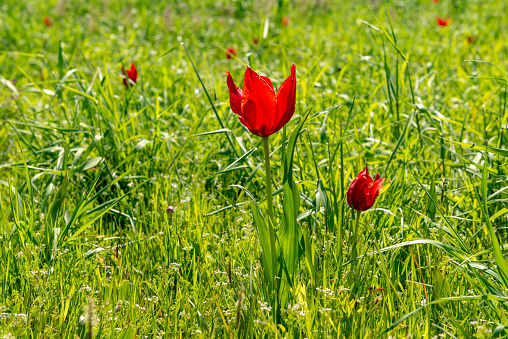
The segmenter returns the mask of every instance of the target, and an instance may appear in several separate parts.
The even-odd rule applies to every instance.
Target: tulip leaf
[[[507,326],[500,324],[495,328],[495,329],[492,334],[492,338],[496,338],[500,336],[505,330],[507,327]]]
[[[254,206],[252,210],[253,217],[254,221],[257,231],[261,246],[262,252],[261,256],[261,260],[265,269],[265,277],[268,278],[269,283],[273,286],[275,281],[273,280],[275,271],[270,258],[272,258],[272,246],[271,246],[269,229],[261,210],[255,199],[251,193],[245,188],[239,185],[230,185],[230,187],[236,187],[241,189],[252,201]]]
[[[442,272],[436,267],[434,269],[434,278],[435,282],[434,287],[434,299],[446,298],[451,296],[451,290],[448,282]]]
[[[481,200],[479,199],[482,203],[480,204],[487,226],[489,234],[490,235],[493,249],[493,253],[497,266],[498,273],[505,287],[508,288],[508,264],[505,258],[503,257],[502,250],[495,231],[489,217],[488,210],[487,200],[488,188],[488,160],[485,152],[484,162],[484,166],[481,184]],[[477,188],[473,186],[476,194],[478,196]]]
[[[58,213],[63,202],[64,202],[66,195],[67,188],[69,180],[68,175],[65,175],[64,177],[61,185],[57,192],[52,204],[50,208],[50,214],[52,227],[56,227]]]
[[[283,182],[284,200],[283,207],[284,215],[279,237],[283,258],[286,264],[287,271],[289,275],[288,281],[292,284],[294,274],[297,268],[298,256],[299,252],[298,247],[299,241],[301,237],[301,231],[298,227],[297,221],[300,204],[300,194],[297,185],[293,179],[293,160],[296,143],[301,130],[311,111],[309,110],[292,133],[289,139],[284,160],[284,171]]]
[[[437,205],[433,204],[432,199],[437,202],[436,185],[435,181],[435,177],[434,174],[431,178],[430,189],[430,195],[431,196],[427,197],[427,202],[426,209],[428,217],[433,221],[435,221],[436,210],[436,206]]]

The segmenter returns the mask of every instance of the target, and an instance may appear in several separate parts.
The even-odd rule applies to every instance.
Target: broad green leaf
[[[431,200],[437,201],[436,188],[435,177],[433,174],[431,178],[430,189],[430,195],[427,199],[427,203],[426,208],[428,217],[433,221],[435,221],[436,208],[437,208],[435,204]]]
[[[62,204],[65,199],[69,180],[68,175],[65,175],[63,179],[60,187],[57,192],[51,205],[49,211],[51,219],[52,227],[56,227],[57,217],[58,213]]]
[[[262,252],[263,252],[262,256],[263,266],[266,271],[266,275],[270,283],[273,287],[274,283],[273,279],[274,277],[275,269],[273,266],[271,259],[275,253],[273,253],[273,247],[270,240],[270,234],[268,226],[260,208],[255,199],[249,191],[243,187],[239,185],[231,185],[231,187],[235,187],[239,188],[246,193],[253,203],[253,207],[252,212],[254,220],[261,246]]]
[[[279,238],[283,256],[289,274],[288,278],[292,284],[293,277],[297,267],[298,257],[298,246],[301,235],[301,231],[299,229],[297,220],[300,206],[300,194],[297,185],[293,179],[293,166],[294,152],[298,136],[311,111],[309,110],[297,126],[290,136],[286,151],[285,157],[283,183],[282,187],[284,192],[283,213],[284,222],[281,228]]]
[[[434,267],[433,271],[435,284],[434,285],[434,298],[437,299],[443,298],[452,296],[451,295],[451,290],[448,282],[440,270],[436,267]]]

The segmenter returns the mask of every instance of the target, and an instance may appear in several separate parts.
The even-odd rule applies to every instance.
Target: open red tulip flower
[[[352,182],[347,192],[347,202],[350,207],[358,211],[364,211],[370,209],[373,205],[383,186],[384,178],[380,178],[379,172],[376,176],[374,181],[369,175],[368,170],[368,164],[365,169],[359,173],[357,177]]]
[[[260,76],[249,67],[245,70],[243,89],[241,90],[237,87],[230,73],[226,71],[229,92],[230,104],[232,111],[239,116],[239,120],[252,134],[262,137],[265,158],[266,174],[266,186],[268,209],[268,214],[273,223],[274,220],[271,183],[269,147],[269,136],[279,131],[292,117],[295,111],[296,97],[296,68],[294,63],[291,68],[291,74],[275,92],[271,80],[264,76]]]
[[[138,74],[137,75],[137,70],[134,64],[132,62],[130,69],[125,70],[123,64],[122,67],[122,73],[124,76],[123,80],[123,84],[127,87],[129,87],[133,84],[131,83],[136,83]]]
[[[436,19],[438,26],[443,27],[449,26],[451,23],[451,18],[449,18],[449,17],[445,19],[440,17],[437,17]]]
[[[269,136],[279,131],[292,117],[295,111],[296,97],[296,69],[294,63],[291,68],[291,74],[283,83],[276,92],[269,78],[260,76],[249,67],[247,69],[244,76],[243,91],[238,88],[229,72],[226,72],[229,92],[230,104],[232,111],[238,115],[241,123],[253,134],[264,138]]]

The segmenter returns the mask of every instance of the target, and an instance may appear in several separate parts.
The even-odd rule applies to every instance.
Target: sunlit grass
[[[506,33],[504,1],[486,1],[375,1],[189,1],[169,4],[141,1],[6,1],[0,5],[0,316],[0,337],[57,337],[167,337],[317,338],[356,337],[507,337],[508,317],[506,147]],[[230,109],[224,72],[229,71],[240,86],[246,64],[272,79],[276,88],[288,77],[293,63],[297,66],[297,100],[295,116],[285,127],[288,137],[311,108],[295,148],[293,176],[301,196],[298,220],[300,255],[288,303],[277,316],[260,260],[261,248],[253,221],[251,200],[238,186],[243,186],[266,212],[263,142],[248,132]],[[373,208],[361,215],[357,258],[352,252],[355,219],[345,200],[347,186],[368,161],[371,176],[379,172],[387,181]],[[275,217],[280,219],[283,208],[282,132],[270,138]],[[124,88],[121,67],[135,63],[139,75],[136,86]],[[438,27],[436,17],[451,18],[450,27]],[[236,48],[237,56],[227,59],[227,48]],[[287,16],[290,24],[281,26],[281,19]]]

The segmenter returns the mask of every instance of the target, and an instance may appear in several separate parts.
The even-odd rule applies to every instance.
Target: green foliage
[[[4,0],[0,5],[0,321],[0,337],[41,338],[233,337],[246,338],[380,338],[435,337],[506,338],[508,334],[508,229],[506,73],[506,4],[502,1],[379,1],[303,0],[285,1],[221,0],[217,1],[75,0]],[[294,117],[281,132],[270,137],[275,224],[266,217],[265,171],[261,140],[249,134],[230,109],[224,72],[228,70],[239,84],[247,64],[280,86],[294,62],[297,70],[297,105]],[[361,215],[355,256],[352,250],[355,221],[345,196],[349,183],[368,161],[372,176],[378,172],[388,180],[374,207]],[[140,74],[136,86],[124,88],[120,66],[134,62]],[[453,18],[449,28],[436,27],[436,16]],[[225,50],[236,47],[238,56],[227,60]],[[45,15],[54,23],[50,28],[44,25]],[[280,25],[286,15],[290,20],[287,26]]]

